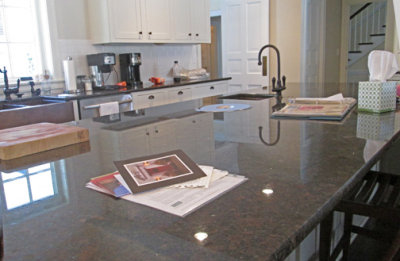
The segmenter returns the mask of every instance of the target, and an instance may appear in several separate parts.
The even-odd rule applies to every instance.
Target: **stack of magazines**
[[[289,99],[289,103],[285,107],[278,111],[272,113],[272,118],[294,118],[303,119],[326,120],[342,120],[353,107],[357,103],[356,99],[352,98],[344,98],[342,94],[338,94],[325,98],[301,98]]]
[[[115,162],[118,171],[97,177],[90,180],[86,185],[86,187],[112,196],[116,198],[120,198],[151,207],[176,215],[183,217],[211,201],[226,192],[234,188],[247,180],[245,176],[230,174],[226,171],[219,170],[209,166],[198,166],[185,154],[181,150],[177,150],[161,154]]]

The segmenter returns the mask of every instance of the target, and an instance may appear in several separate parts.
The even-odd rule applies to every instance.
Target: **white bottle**
[[[174,64],[172,68],[172,71],[174,82],[179,83],[181,80],[181,69],[178,63],[178,61],[174,61]]]

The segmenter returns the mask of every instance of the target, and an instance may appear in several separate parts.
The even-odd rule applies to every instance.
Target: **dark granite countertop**
[[[96,90],[89,92],[81,92],[68,96],[60,96],[60,91],[58,90],[52,91],[51,93],[41,96],[47,99],[58,100],[66,100],[64,101],[73,100],[87,99],[89,98],[128,93],[146,91],[157,89],[178,87],[181,86],[197,84],[230,80],[230,77],[221,77],[223,78],[217,77],[219,78],[206,78],[195,80],[185,80],[178,83],[171,81],[167,81],[163,84],[158,84],[144,83],[143,86],[134,88],[123,88],[100,90]]]
[[[263,126],[262,137],[271,143],[277,137],[278,121],[269,118],[274,99],[266,99],[257,101],[234,101],[249,104],[253,107],[248,110],[210,115],[194,111],[200,101],[193,101],[143,110],[145,115],[121,113],[119,119],[104,117],[71,123],[89,129],[90,143],[79,144],[11,161],[0,162],[2,173],[1,199],[4,239],[5,260],[115,260],[224,260],[281,260],[289,254],[336,204],[344,192],[348,191],[383,154],[398,134],[400,114],[393,112],[380,115],[362,114],[353,110],[343,122],[329,122],[290,120],[280,120],[280,138],[275,146],[266,146],[259,141],[258,128]],[[112,161],[147,154],[152,150],[160,152],[176,149],[183,149],[196,163],[209,165],[248,177],[248,181],[238,187],[183,218],[123,200],[118,200],[86,188],[84,184],[92,178],[116,170]],[[165,124],[169,119],[173,120],[173,128],[161,136],[148,136],[146,142],[136,143],[132,140],[144,139],[134,130],[150,124]],[[38,170],[39,166],[45,169],[44,174],[18,179],[18,171],[26,175]],[[189,128],[185,119],[196,119],[201,116],[201,122],[198,128]],[[199,231],[208,233],[208,237],[203,243],[196,240],[193,235]],[[271,195],[266,195],[261,192],[268,187],[275,192]]]

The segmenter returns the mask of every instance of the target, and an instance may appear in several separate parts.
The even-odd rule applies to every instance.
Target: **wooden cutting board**
[[[87,129],[74,126],[70,126],[61,124],[45,123],[37,123],[8,129],[0,130],[0,159],[7,160],[16,158],[69,145],[82,142],[89,140],[89,133]]]

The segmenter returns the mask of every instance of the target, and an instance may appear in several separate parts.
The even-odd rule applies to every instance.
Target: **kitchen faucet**
[[[18,86],[13,88],[9,88],[9,86],[7,72],[5,65],[3,70],[0,69],[0,73],[3,73],[4,77],[4,91],[3,89],[6,99],[7,100],[11,100],[11,94],[13,93],[20,97],[23,95],[19,93],[19,83]]]
[[[277,54],[277,70],[278,76],[277,83],[275,77],[272,78],[272,91],[277,93],[277,100],[279,96],[280,100],[281,98],[281,92],[286,89],[285,84],[286,86],[286,78],[284,75],[281,80],[280,73],[280,54],[278,48],[273,45],[269,44],[267,44],[260,49],[258,56],[258,65],[260,65],[267,66],[265,62],[264,65],[261,60],[261,55],[264,49],[269,48],[271,48],[275,50]],[[266,75],[266,70],[263,70],[263,75]],[[275,85],[276,82],[276,87]]]

